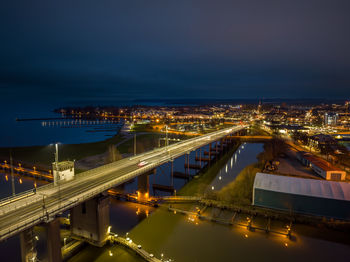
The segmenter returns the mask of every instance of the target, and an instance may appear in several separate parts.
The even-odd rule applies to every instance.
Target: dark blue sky
[[[350,82],[350,1],[326,0],[278,0],[274,1],[250,0],[237,1],[233,0],[175,0],[129,0],[125,1],[111,0],[59,0],[13,0],[0,2],[0,88],[4,98],[21,95],[26,98],[45,99],[52,97],[64,97],[69,100],[104,100],[111,101],[129,98],[269,98],[273,97],[292,98],[349,98]]]

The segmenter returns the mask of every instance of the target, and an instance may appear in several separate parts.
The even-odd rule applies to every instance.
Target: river
[[[203,262],[210,261],[274,261],[278,260],[285,261],[348,261],[348,255],[350,251],[350,245],[334,242],[336,240],[347,238],[344,234],[338,232],[319,230],[315,228],[306,226],[297,226],[293,228],[294,238],[290,240],[284,236],[249,231],[245,228],[235,226],[230,227],[200,220],[192,221],[186,216],[169,212],[166,208],[155,209],[130,203],[113,200],[111,216],[112,231],[124,235],[128,232],[131,239],[137,244],[141,244],[143,248],[159,257],[163,254],[165,259],[171,259],[175,261],[188,262],[199,261]],[[234,180],[238,173],[247,165],[256,162],[256,157],[262,150],[262,144],[253,144],[249,143],[242,145],[221,169],[209,187],[213,186],[217,189],[222,187]],[[116,246],[106,246],[103,250],[87,247],[69,261],[73,262],[88,261],[100,262],[117,261],[143,261],[135,255]],[[272,225],[279,229],[284,226],[281,222],[275,221]],[[323,233],[331,239],[319,238]],[[182,204],[183,209],[191,207]],[[214,212],[209,209],[206,213]]]
[[[128,202],[111,199],[110,216],[110,223],[112,227],[112,231],[121,235],[128,233],[130,238],[137,244],[141,244],[143,248],[159,257],[163,254],[165,259],[170,258],[174,261],[188,262],[199,261],[268,261],[280,260],[287,261],[329,261],[333,260],[342,261],[348,261],[348,255],[350,251],[350,246],[339,241],[347,237],[343,234],[331,231],[326,233],[315,228],[306,226],[298,226],[293,228],[294,239],[290,240],[283,236],[249,231],[245,228],[235,226],[231,227],[201,220],[192,221],[186,216],[169,212],[166,208],[155,208]],[[210,190],[213,185],[215,190],[221,188],[231,182],[246,165],[256,162],[256,157],[263,149],[262,144],[247,143],[240,146],[221,169],[208,187]],[[85,248],[69,260],[69,262],[79,262],[92,261],[96,262],[121,261],[144,261],[133,253],[120,247],[107,245],[103,249],[90,246]],[[157,174],[150,177],[150,184],[155,183],[165,184],[171,182],[170,171],[170,164],[157,169]],[[19,258],[18,250],[18,236],[0,245],[0,250],[2,254],[9,248],[18,254],[14,256]],[[174,164],[174,170],[184,172],[184,158],[178,158]],[[134,192],[136,188],[136,180],[125,186],[126,192]],[[180,189],[186,181],[180,179],[174,179],[175,188]],[[279,222],[274,222],[274,226],[281,229],[284,225]],[[29,186],[33,181],[23,178],[22,185],[26,182]],[[216,210],[208,209],[205,214],[211,214]],[[193,162],[195,155],[193,151],[189,157]],[[181,208],[191,209],[190,205],[181,205]],[[331,238],[329,239],[322,238],[323,233]],[[1,181],[8,185],[10,181]],[[10,259],[6,261],[19,261]],[[43,244],[38,243],[40,248]]]

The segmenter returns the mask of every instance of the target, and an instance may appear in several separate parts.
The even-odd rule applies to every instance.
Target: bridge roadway
[[[8,238],[24,230],[42,222],[48,222],[55,218],[55,216],[113,187],[121,184],[176,158],[233,133],[243,129],[247,126],[237,126],[224,129],[201,136],[193,138],[165,147],[156,149],[130,158],[126,158],[76,175],[73,180],[67,181],[59,181],[58,185],[54,186],[53,183],[39,187],[35,193],[29,191],[15,197],[10,197],[0,201],[0,241]],[[138,167],[139,161],[146,161],[149,163],[142,167]]]

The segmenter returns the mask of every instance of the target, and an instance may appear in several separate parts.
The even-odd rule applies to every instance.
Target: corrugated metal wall
[[[254,205],[273,209],[283,210],[289,212],[307,214],[339,219],[346,220],[350,220],[350,201],[346,201],[333,199],[320,198],[300,195],[283,193],[265,190],[254,188],[254,198],[253,203]]]

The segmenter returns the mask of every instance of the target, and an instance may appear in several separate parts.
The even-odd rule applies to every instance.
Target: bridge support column
[[[211,165],[211,154],[212,146],[212,142],[210,142],[209,145],[209,156],[208,167],[212,166]]]
[[[174,174],[173,168],[174,170],[174,161],[172,158],[171,163],[171,186],[174,186],[174,177],[173,174],[174,176],[173,172]]]
[[[138,196],[139,200],[148,200],[149,196],[149,175],[154,174],[156,174],[156,169],[151,170],[153,171],[148,172],[137,177],[138,185]]]
[[[83,203],[71,209],[71,231],[73,235],[77,236],[86,240],[92,244],[100,247],[104,245],[107,240],[109,232],[109,196],[98,196]]]
[[[145,195],[143,194],[149,193],[149,175],[147,174],[143,174],[139,176],[138,175],[137,181],[138,179],[138,191],[140,194],[141,195]]]
[[[30,228],[20,233],[20,238],[21,256],[22,262],[25,262],[36,261],[37,253],[35,247],[35,242],[34,237],[33,228]]]
[[[48,261],[51,262],[61,262],[62,260],[61,246],[60,231],[60,222],[59,218],[57,218],[52,221],[47,224],[46,223],[47,243],[47,249]]]

